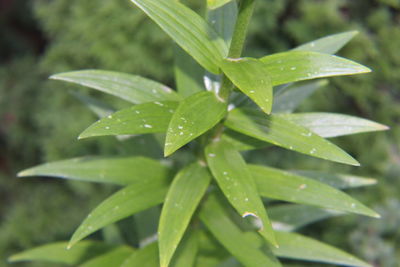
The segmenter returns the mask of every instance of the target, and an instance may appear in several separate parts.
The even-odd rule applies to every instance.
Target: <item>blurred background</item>
[[[134,73],[174,86],[173,77],[172,43],[166,35],[127,0],[0,0],[0,261],[0,266],[44,266],[32,264],[7,264],[5,259],[13,253],[49,242],[67,239],[87,213],[114,189],[98,185],[49,179],[16,179],[16,172],[39,163],[86,155],[104,155],[131,154],[132,150],[111,138],[77,141],[78,134],[97,119],[70,91],[97,96],[117,108],[127,104],[109,97],[69,84],[47,80],[48,76],[54,73],[79,69],[95,68]],[[383,216],[381,220],[349,215],[330,219],[313,225],[303,230],[306,234],[314,236],[354,254],[377,266],[396,267],[400,260],[400,130],[398,126],[400,117],[400,0],[259,0],[254,19],[251,24],[245,55],[258,56],[284,51],[302,43],[330,34],[351,30],[361,32],[339,54],[373,68],[372,74],[331,79],[329,84],[300,107],[304,111],[324,111],[345,113],[370,119],[391,126],[391,131],[346,137],[332,140],[361,162],[362,168],[347,167],[280,150],[260,151],[246,155],[249,161],[280,167],[319,170],[332,170],[377,178],[379,182],[376,186],[349,191],[353,196],[369,205]],[[201,8],[198,0],[185,0],[195,9]],[[307,264],[303,266],[321,266]]]

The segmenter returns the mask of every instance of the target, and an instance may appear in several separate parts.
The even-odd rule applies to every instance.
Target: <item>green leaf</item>
[[[232,222],[227,213],[227,203],[219,196],[214,193],[210,194],[200,211],[199,215],[202,221],[208,229],[227,250],[246,267],[259,267],[261,266],[276,267],[282,266],[281,265],[270,251],[262,251],[258,248],[257,244],[248,239],[238,226]]]
[[[308,51],[324,53],[330,54],[334,54],[338,51],[351,40],[354,36],[358,34],[358,32],[356,31],[348,31],[350,32],[345,32],[337,34],[330,35],[304,44],[297,47],[292,50],[295,51]]]
[[[237,18],[238,10],[236,1],[228,0],[207,0],[207,20],[214,28],[218,34],[222,37],[225,43],[228,48],[230,45],[234,30],[235,25]]]
[[[135,250],[131,247],[127,246],[120,246],[102,255],[92,259],[79,266],[80,267],[102,267],[119,266],[123,263],[125,259],[131,255],[134,251]]]
[[[299,81],[325,77],[360,74],[372,71],[368,68],[352,61],[339,57],[321,53],[297,51],[293,51],[291,52],[287,52],[279,53],[267,56],[260,59],[264,64],[264,69],[269,75],[273,86]]]
[[[268,213],[271,219],[274,230],[279,231],[294,231],[302,227],[315,222],[335,216],[343,215],[343,213],[337,211],[321,209],[321,208],[306,205],[290,204],[284,204],[280,205],[276,205],[268,209]]]
[[[222,39],[207,22],[196,13],[184,5],[175,0],[130,0],[141,9],[156,23],[179,45],[201,65],[206,69],[214,74],[218,74],[220,61],[227,55],[227,47]]]
[[[137,238],[139,247],[143,247],[147,245],[152,242],[157,235],[157,231],[161,210],[161,206],[154,206],[150,208],[134,214],[133,217],[134,221],[136,238]]]
[[[290,113],[294,111],[299,105],[318,89],[328,84],[326,80],[319,80],[317,81],[310,82],[300,86],[290,86],[286,88],[280,93],[274,96],[274,100],[272,112],[275,113]]]
[[[236,1],[232,0],[207,0],[207,7],[210,9],[216,9],[229,3],[233,3]]]
[[[94,232],[110,224],[132,215],[136,213],[162,203],[168,189],[169,178],[163,177],[153,177],[148,175],[143,177],[143,180],[134,184],[128,186],[120,190],[109,197],[95,208],[80,225],[71,238],[69,245],[71,247],[84,238]]]
[[[161,267],[167,267],[179,243],[183,236],[185,231],[188,226],[193,214],[201,199],[204,195],[211,180],[211,176],[207,169],[198,163],[193,163],[178,173],[174,179],[167,194],[162,210],[158,229],[160,258],[160,263]]]
[[[106,104],[94,98],[80,93],[76,91],[71,91],[70,93],[80,101],[86,106],[94,113],[100,118],[106,117],[107,116],[114,112],[114,109]]]
[[[211,171],[222,191],[232,205],[242,217],[251,216],[257,218],[260,222],[261,226],[259,230],[260,234],[267,240],[274,245],[277,245],[272,228],[263,204],[258,194],[256,185],[250,172],[245,162],[241,156],[230,144],[223,141],[217,141],[207,146],[205,151],[208,164]]]
[[[61,263],[71,265],[76,265],[88,260],[92,258],[110,251],[115,247],[112,245],[100,242],[88,241],[82,241],[73,248],[67,249],[68,242],[60,242],[52,243],[41,246],[21,252],[17,254],[11,256],[8,260],[9,262],[32,261],[46,262]]]
[[[166,157],[171,154],[184,145],[188,143],[214,126],[223,118],[226,113],[226,103],[219,101],[214,93],[210,92],[200,92],[187,98],[180,103],[169,124],[167,133],[164,153]]]
[[[359,214],[379,218],[379,215],[348,195],[334,188],[311,179],[288,172],[268,167],[255,165],[249,165],[249,169],[257,184],[258,190],[260,195],[265,197],[302,204],[306,204],[334,210]]]
[[[197,256],[198,250],[198,231],[192,231],[194,230],[187,232],[185,236],[180,243],[175,253],[170,266],[175,267],[194,267]]]
[[[132,254],[119,266],[122,267],[134,267],[138,266],[143,267],[159,267],[158,248],[157,244],[156,242],[138,250]]]
[[[235,147],[236,150],[241,151],[257,149],[266,147],[271,146],[270,143],[265,142],[240,133],[234,131],[229,129],[226,129],[223,134],[222,133],[221,139],[228,142]]]
[[[117,72],[101,70],[83,70],[79,71],[75,71],[56,74],[51,76],[50,79],[66,81],[78,84],[101,91],[102,92],[110,94],[136,104],[155,101],[179,101],[180,97],[173,90],[166,86],[157,82],[138,76]]]
[[[174,71],[175,79],[177,90],[181,96],[186,97],[196,93],[204,90],[203,80],[203,76],[204,70],[186,52],[176,45],[174,47],[174,60],[175,62],[174,67]]]
[[[178,105],[178,102],[162,101],[164,102],[155,102],[140,104],[129,108],[123,109],[112,114],[105,118],[101,119],[90,126],[80,134],[79,139],[97,136],[116,135],[136,134],[157,133],[161,133],[166,132],[170,120]]]
[[[300,125],[321,136],[322,137],[328,138],[367,132],[388,130],[389,128],[387,126],[368,120],[352,116],[345,115],[341,114],[327,113],[296,113],[294,114],[280,114],[279,116],[293,123]]]
[[[269,114],[272,108],[273,94],[272,86],[268,71],[265,70],[263,63],[256,59],[250,58],[245,58],[233,59],[229,58],[222,61],[221,66],[223,71],[233,83],[236,86],[245,94],[255,102],[264,112]]]
[[[82,157],[80,158],[70,159],[43,164],[32,168],[30,168],[18,173],[18,177],[37,176],[44,176],[61,178],[92,182],[111,183],[120,185],[124,185],[139,182],[145,179],[149,179],[161,177],[166,177],[170,175],[170,169],[167,167],[154,160],[142,157]]]
[[[295,233],[277,232],[277,236],[280,246],[279,248],[273,248],[274,254],[279,257],[317,262],[321,262],[341,265],[361,267],[372,267],[371,265],[343,251],[321,242]]]
[[[225,123],[226,126],[234,130],[252,137],[292,150],[315,157],[351,165],[359,166],[358,162],[345,152],[330,142],[302,127],[282,118],[282,116],[276,115],[267,116],[258,110],[246,108],[236,108],[230,112]]]
[[[336,188],[341,189],[355,188],[365,186],[373,185],[377,183],[377,182],[374,178],[363,177],[346,174],[336,174],[324,172],[316,171],[311,171],[295,170],[294,173],[304,177],[310,178],[329,185]]]

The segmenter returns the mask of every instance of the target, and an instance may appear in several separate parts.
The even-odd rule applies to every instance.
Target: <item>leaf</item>
[[[157,239],[157,231],[161,210],[161,206],[153,206],[153,207],[134,214],[133,217],[134,221],[136,238],[139,242],[139,247],[143,247],[154,241],[154,239]]]
[[[218,74],[220,61],[227,55],[227,48],[224,42],[221,38],[208,23],[196,13],[184,5],[177,1],[171,0],[157,1],[159,0],[130,0],[141,9],[156,23],[179,45],[201,65],[206,69],[214,74]]]
[[[207,228],[228,251],[245,266],[250,267],[258,267],[262,266],[275,267],[281,266],[273,254],[268,251],[261,251],[256,244],[250,241],[241,230],[240,228],[231,221],[227,212],[227,203],[219,196],[214,193],[208,197],[199,213],[200,218]]]
[[[282,116],[271,114],[273,115],[268,116],[257,110],[246,108],[236,108],[230,112],[226,121],[225,120],[225,125],[231,129],[247,135],[273,144],[311,156],[341,163],[352,165],[359,166],[358,162],[345,152],[330,142],[302,127],[282,118]]]
[[[335,216],[343,215],[343,213],[336,211],[331,210],[327,210],[315,207],[306,205],[290,204],[283,204],[279,205],[276,205],[268,209],[268,213],[271,219],[272,223],[273,229],[277,231],[294,231],[309,224],[328,218]]]
[[[265,142],[240,133],[234,131],[229,129],[226,129],[223,134],[222,133],[221,139],[228,142],[235,147],[236,150],[241,151],[257,149],[264,148],[270,146],[271,146],[270,143]]]
[[[274,254],[279,257],[317,262],[321,262],[348,266],[367,267],[372,267],[371,265],[343,251],[321,242],[295,233],[277,232],[277,236],[280,246],[279,248],[273,248]]]
[[[242,217],[252,216],[259,220],[261,225],[259,231],[261,235],[273,245],[277,245],[274,237],[274,233],[263,204],[258,194],[256,185],[250,172],[245,162],[239,153],[228,143],[221,141],[217,141],[207,146],[205,150],[207,162],[212,173],[224,194],[232,205]]]
[[[341,114],[329,113],[298,113],[294,114],[284,114],[278,115],[287,120],[293,123],[300,125],[321,136],[326,138],[335,137],[354,134],[367,132],[388,130],[389,128],[387,126],[368,120],[352,116],[345,115]]]
[[[114,112],[114,109],[112,108],[106,104],[94,98],[80,93],[76,91],[71,91],[70,93],[76,98],[80,101],[86,106],[94,113],[100,118],[105,117],[109,115]]]
[[[176,251],[172,260],[171,267],[194,267],[198,251],[198,231],[194,231],[192,230],[187,233],[180,243]]]
[[[230,45],[234,30],[235,25],[237,18],[238,10],[236,1],[228,0],[207,0],[207,21],[211,24],[218,34],[222,37],[225,43],[228,48]]]
[[[161,267],[165,267],[168,266],[171,259],[188,226],[193,214],[201,199],[204,195],[211,180],[211,176],[207,169],[198,163],[193,163],[179,172],[174,179],[170,187],[163,206],[159,223],[158,233],[159,239],[160,261]]]
[[[232,0],[207,0],[207,7],[210,9],[216,9],[229,3],[233,3],[236,1]]]
[[[365,186],[373,185],[377,183],[375,179],[364,177],[357,176],[346,174],[336,174],[324,172],[316,171],[312,171],[296,170],[292,172],[298,175],[313,179],[322,183],[324,183],[336,188],[341,189],[355,188]]]
[[[56,74],[51,76],[50,79],[66,81],[78,84],[101,91],[102,92],[110,94],[136,104],[155,101],[179,101],[180,97],[173,90],[166,86],[157,82],[138,76],[117,72],[101,70],[82,70],[78,71],[67,72]]]
[[[112,184],[124,185],[139,182],[145,179],[149,179],[161,177],[166,177],[170,175],[170,169],[156,161],[148,158],[140,157],[80,157],[82,158],[77,158],[53,162],[44,164],[31,168],[30,168],[18,173],[18,177],[37,176],[44,176],[62,178],[91,182],[114,183]]]
[[[175,45],[174,48],[174,71],[175,79],[177,90],[181,96],[186,97],[196,93],[204,90],[203,79],[203,75],[204,71],[199,64],[183,50],[179,47]]]
[[[101,267],[120,266],[124,261],[124,260],[134,252],[134,248],[127,246],[120,246],[102,255],[92,259],[79,266],[80,267]]]
[[[167,156],[171,154],[184,145],[196,138],[214,126],[223,118],[226,113],[226,103],[219,101],[214,93],[210,92],[200,92],[185,99],[180,103],[169,124],[166,138],[164,154]]]
[[[264,63],[264,69],[269,75],[273,86],[299,81],[325,77],[360,74],[372,71],[368,68],[352,61],[339,57],[321,53],[297,51],[278,53],[261,58],[260,61]]]
[[[140,104],[129,108],[123,109],[112,114],[105,118],[101,119],[90,126],[80,134],[79,139],[97,136],[116,135],[136,134],[157,133],[166,132],[170,120],[178,105],[178,102],[162,101],[164,102],[155,102]]]
[[[317,52],[321,53],[334,54],[338,51],[351,40],[354,36],[358,34],[357,30],[345,32],[331,35],[303,44],[293,49],[293,51],[308,51]]]
[[[61,263],[71,265],[75,265],[111,250],[115,247],[112,245],[100,242],[90,241],[83,241],[73,248],[68,250],[67,249],[67,242],[59,242],[47,244],[15,254],[8,258],[8,262],[33,261],[46,262]]]
[[[94,232],[110,224],[132,215],[136,213],[162,203],[167,192],[169,179],[165,177],[153,177],[148,175],[141,181],[123,188],[109,197],[96,207],[85,219],[74,233],[70,240],[69,247],[71,247],[84,238]]]
[[[268,71],[265,70],[263,63],[258,60],[250,58],[245,58],[233,59],[229,58],[222,61],[221,66],[223,71],[233,83],[236,86],[245,94],[255,102],[265,113],[270,114],[272,107],[273,95],[272,86]]]
[[[132,254],[119,266],[122,267],[134,267],[138,266],[143,267],[157,267],[159,266],[158,249],[157,243],[156,242],[138,250]]]
[[[326,80],[319,80],[315,81],[299,86],[290,86],[284,89],[281,93],[274,96],[274,100],[272,112],[275,113],[290,113],[294,111],[299,105],[318,89],[328,84]]]
[[[280,170],[268,167],[255,165],[249,165],[249,169],[256,182],[258,189],[260,195],[268,198],[309,205],[346,212],[355,213],[378,218],[380,217],[379,215],[356,200],[344,193],[332,187],[308,178]]]

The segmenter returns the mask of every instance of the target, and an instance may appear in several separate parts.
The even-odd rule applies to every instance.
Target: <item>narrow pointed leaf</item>
[[[194,230],[187,232],[185,236],[178,246],[177,250],[174,255],[172,262],[170,265],[172,267],[194,267],[198,252],[199,240],[198,235],[198,231]]]
[[[334,54],[338,51],[351,40],[354,36],[359,33],[356,31],[348,31],[350,32],[345,32],[331,35],[306,43],[297,47],[292,50],[297,51],[308,51],[324,53],[330,54]]]
[[[226,211],[225,201],[214,193],[209,196],[203,206],[199,214],[200,218],[207,228],[226,249],[245,266],[250,267],[258,267],[262,266],[275,267],[281,266],[273,254],[268,251],[261,251],[256,244],[250,241],[236,224],[233,223]]]
[[[294,111],[299,105],[318,89],[328,84],[326,80],[319,80],[317,81],[310,82],[304,85],[298,86],[290,86],[274,97],[273,109],[273,113],[290,113]]]
[[[82,94],[76,91],[71,91],[71,94],[75,97],[91,110],[94,113],[100,118],[106,117],[107,116],[114,112],[114,109],[103,102],[87,95]]]
[[[69,246],[72,246],[87,236],[96,231],[110,224],[132,215],[136,213],[154,206],[163,202],[168,188],[169,179],[166,177],[153,177],[148,175],[142,177],[142,181],[128,186],[115,193],[105,200],[92,211],[76,230],[71,238]]]
[[[271,146],[271,144],[267,142],[254,138],[229,129],[226,129],[223,134],[222,133],[221,139],[228,142],[235,147],[236,150],[241,151],[257,149],[264,148],[270,146]]]
[[[159,238],[160,260],[161,267],[167,267],[178,245],[181,240],[195,210],[206,190],[211,180],[211,176],[207,169],[198,163],[193,163],[178,173],[174,179],[171,185],[164,203],[160,219],[158,231]]]
[[[68,242],[60,242],[52,243],[41,246],[18,253],[11,256],[8,260],[9,262],[32,261],[46,262],[61,263],[71,265],[76,265],[88,260],[92,258],[105,253],[114,249],[114,246],[105,243],[92,241],[82,241],[73,248],[67,249]]]
[[[315,180],[287,172],[281,170],[263,166],[253,165],[249,165],[249,169],[257,184],[260,195],[265,197],[302,204],[306,204],[334,210],[359,214],[374,217],[379,217],[378,214],[343,192]]]
[[[119,266],[124,262],[126,258],[130,256],[134,251],[135,250],[131,247],[127,246],[120,246],[100,256],[94,258],[78,266],[81,267],[102,267]]]
[[[121,185],[125,185],[141,181],[147,177],[165,177],[170,175],[170,169],[156,161],[148,158],[140,157],[82,157],[80,158],[70,159],[43,164],[32,168],[30,168],[18,173],[18,177],[37,176],[43,176],[70,179],[91,182],[111,183]]]
[[[228,0],[207,0],[207,21],[211,24],[218,34],[222,37],[225,43],[228,48],[230,45],[234,30],[235,25],[237,18],[238,10],[236,1]]]
[[[285,114],[279,115],[283,118],[296,124],[300,125],[321,136],[326,138],[335,137],[360,133],[376,131],[381,131],[389,129],[387,126],[368,120],[352,116],[340,114],[328,113],[297,113],[293,114]]]
[[[219,73],[219,64],[222,59],[227,53],[227,47],[222,39],[207,22],[196,13],[184,5],[175,0],[165,0],[161,1],[155,0],[130,0],[141,9],[156,23],[179,45],[201,65],[210,72],[217,74]]]
[[[82,85],[91,88],[110,94],[136,104],[155,101],[179,101],[180,99],[179,95],[167,86],[151,80],[138,76],[117,72],[101,70],[82,70],[80,71],[75,71],[56,74],[51,76],[49,79],[60,80]]]
[[[159,267],[158,248],[157,243],[152,243],[143,248],[140,249],[131,254],[120,266],[121,267],[134,267],[138,266],[143,267]]]
[[[338,174],[323,172],[316,171],[312,171],[294,170],[293,173],[310,178],[329,185],[336,188],[341,189],[355,188],[360,187],[373,185],[377,183],[375,179],[367,177],[363,177],[346,174]]]
[[[233,83],[236,86],[245,94],[250,98],[266,113],[270,113],[272,108],[273,92],[271,81],[269,77],[269,72],[265,70],[264,64],[257,59],[247,58],[232,59],[228,58],[221,62],[221,67],[223,71]]]
[[[263,204],[258,194],[256,185],[250,172],[245,162],[241,156],[230,144],[223,141],[219,141],[213,143],[206,147],[206,156],[209,167],[219,186],[229,201],[232,205],[242,217],[252,216],[260,220],[261,224],[259,231],[262,236],[272,244],[277,245],[274,236],[271,224],[269,220]]]
[[[269,208],[268,212],[272,222],[273,227],[275,231],[294,231],[309,224],[325,219],[336,216],[343,215],[343,213],[337,211],[322,209],[317,207],[305,205],[291,204],[284,204],[282,205],[276,205],[270,208]]]
[[[184,97],[187,97],[191,95],[204,90],[203,77],[204,71],[198,63],[183,50],[179,47],[175,45],[174,48],[174,72],[177,90],[180,95]]]
[[[136,134],[157,133],[161,133],[166,132],[170,120],[179,103],[177,102],[164,101],[160,102],[154,102],[141,104],[125,109],[116,112],[96,122],[90,126],[80,134],[79,139],[97,136],[118,135]]]
[[[346,164],[358,166],[360,164],[344,151],[330,142],[315,134],[301,126],[300,126],[282,118],[282,116],[276,115],[267,116],[258,110],[245,108],[240,109],[238,108],[233,110],[229,113],[228,118],[225,122],[226,126],[236,131],[273,144],[311,156],[324,159]]]
[[[226,104],[219,100],[213,92],[200,92],[187,98],[180,103],[169,124],[167,133],[164,153],[166,157],[171,154],[181,147],[207,131],[219,122],[223,118],[226,113]]]
[[[302,260],[316,262],[320,262],[347,266],[364,267],[372,267],[371,265],[341,250],[316,240],[294,233],[278,232],[277,237],[281,247],[273,249],[275,255],[279,257]]]
[[[325,77],[360,74],[372,71],[368,68],[352,61],[339,57],[321,53],[297,51],[293,51],[291,52],[287,52],[279,53],[264,57],[260,59],[264,64],[264,69],[269,75],[273,86],[299,81]]]
[[[211,9],[215,9],[220,8],[220,7],[225,5],[230,2],[236,2],[233,0],[207,0],[207,7]]]

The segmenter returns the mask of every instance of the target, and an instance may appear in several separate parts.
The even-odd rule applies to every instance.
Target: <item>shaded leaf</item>
[[[229,3],[236,2],[233,0],[207,0],[207,7],[211,9],[216,9]]]
[[[293,51],[308,51],[324,53],[330,54],[334,54],[338,51],[351,40],[354,36],[358,34],[357,30],[345,32],[331,35],[303,44],[293,49]]]
[[[270,113],[272,108],[273,92],[271,81],[269,77],[269,72],[265,70],[264,65],[261,61],[251,58],[245,58],[233,59],[229,58],[222,61],[221,66],[223,71],[233,83],[236,86],[245,94],[250,98],[266,113]]]
[[[283,204],[281,205],[276,205],[268,209],[268,213],[271,219],[274,230],[279,231],[294,231],[302,227],[315,222],[335,216],[342,215],[343,213],[336,211],[331,210],[327,210],[312,206],[301,205],[295,204]]]
[[[174,179],[167,194],[162,210],[158,229],[160,257],[160,265],[163,267],[168,265],[179,243],[183,236],[185,231],[188,226],[193,214],[205,192],[211,180],[211,176],[207,169],[198,163],[193,163],[178,173]]]
[[[179,45],[201,65],[210,72],[217,74],[219,73],[219,64],[222,59],[227,53],[227,47],[222,39],[207,22],[196,13],[187,7],[177,1],[171,0],[157,1],[159,0],[130,0],[141,9],[156,23]]]
[[[105,253],[112,250],[114,246],[105,243],[92,241],[82,241],[73,248],[67,249],[68,242],[60,242],[52,243],[41,246],[18,253],[11,256],[8,260],[9,262],[30,261],[61,263],[71,265],[76,265],[88,260],[92,258]]]
[[[266,147],[271,146],[271,144],[267,142],[259,140],[232,130],[228,129],[226,129],[223,134],[222,133],[221,139],[228,142],[235,147],[236,150],[241,151],[257,149]]]
[[[308,178],[280,170],[268,167],[255,165],[249,165],[249,169],[257,184],[260,195],[270,198],[302,204],[306,204],[329,209],[340,211],[360,214],[373,217],[379,217],[379,215],[348,195],[332,187]]]
[[[371,71],[370,69],[352,61],[339,57],[321,53],[297,51],[287,52],[279,53],[267,56],[260,59],[264,64],[264,69],[269,75],[273,86],[299,81],[325,77],[348,75],[367,73]]]
[[[181,102],[172,117],[169,124],[166,138],[164,155],[167,156],[171,154],[181,147],[202,134],[214,126],[223,118],[226,113],[226,104],[218,100],[215,94],[211,92],[200,92],[187,98]]]
[[[241,230],[241,229],[232,222],[226,212],[228,204],[219,196],[215,194],[210,194],[199,213],[201,220],[210,231],[225,248],[237,259],[244,265],[250,267],[254,267],[267,266],[269,267],[282,266],[276,259],[274,255],[267,250],[263,251],[259,250],[257,245],[249,240]]]
[[[196,231],[189,231],[182,240],[179,245],[176,251],[172,260],[171,267],[190,267],[195,266],[195,262],[197,257],[198,249],[198,232]]]
[[[380,131],[389,129],[387,126],[368,120],[352,116],[340,114],[330,113],[296,113],[294,114],[279,114],[283,118],[296,124],[300,125],[321,136],[326,138],[333,137],[356,134],[365,132]]]
[[[228,0],[207,0],[207,21],[211,24],[218,34],[222,37],[225,43],[228,48],[230,45],[237,17],[238,10],[236,1]]]
[[[276,245],[273,230],[262,202],[257,192],[257,188],[252,176],[239,152],[236,151],[230,144],[223,141],[218,141],[207,146],[205,150],[207,162],[212,173],[224,194],[232,205],[242,217],[252,216],[260,220],[261,225],[259,231],[262,236],[274,245]]]
[[[141,181],[123,188],[109,197],[97,206],[85,219],[74,233],[71,238],[69,246],[72,246],[87,236],[103,227],[139,212],[154,206],[163,202],[168,188],[169,178],[160,176],[154,178],[150,175],[143,176]]]
[[[138,266],[143,267],[158,267],[159,265],[158,250],[157,242],[147,245],[147,246],[136,251],[129,256],[120,266],[121,267],[134,267]]]
[[[290,86],[286,88],[279,93],[274,96],[274,100],[272,112],[275,113],[290,113],[294,111],[299,105],[318,89],[328,84],[326,80],[317,80],[319,81],[314,81],[303,85],[297,86]]]
[[[90,126],[80,134],[79,139],[97,136],[116,135],[138,134],[155,133],[159,133],[166,132],[170,120],[179,103],[177,102],[163,101],[161,102],[154,102],[141,104],[118,111],[96,122]]]
[[[112,183],[114,184],[125,185],[142,181],[146,179],[153,178],[166,177],[170,175],[170,169],[156,161],[148,158],[140,157],[83,157],[47,163],[31,168],[25,170],[18,173],[18,177],[37,176],[44,176],[61,178],[92,182]]]
[[[284,119],[279,115],[272,115],[268,116],[257,110],[246,108],[236,108],[230,112],[225,123],[226,126],[234,130],[252,137],[292,150],[315,157],[346,164],[358,166],[360,164],[344,151],[330,142],[302,127]]]
[[[336,188],[341,189],[353,188],[372,185],[376,184],[377,182],[376,180],[371,178],[365,177],[356,176],[347,174],[338,174],[316,171],[311,171],[295,170],[294,173],[305,177],[310,178],[329,185]]]
[[[179,101],[180,97],[173,90],[166,86],[157,82],[138,76],[117,72],[101,70],[83,70],[79,71],[75,71],[56,74],[51,76],[50,79],[66,81],[78,84],[110,94],[136,104],[155,101]]]
[[[124,261],[124,260],[134,252],[134,248],[127,246],[121,246],[114,249],[88,261],[80,265],[79,267],[101,267],[120,266]]]
[[[82,94],[76,91],[71,91],[70,93],[85,105],[94,113],[100,118],[106,117],[107,116],[114,112],[114,109],[106,104],[94,98],[87,95]]]
[[[343,251],[331,246],[313,239],[298,234],[283,232],[277,232],[277,237],[279,241],[280,247],[273,249],[275,255],[279,257],[317,262],[321,262],[348,266],[367,267],[372,267],[371,265]]]
[[[204,71],[198,63],[183,50],[175,44],[174,49],[174,72],[176,85],[178,93],[184,97],[187,97],[193,94],[204,90],[203,79],[203,75]]]
[[[139,241],[139,247],[144,247],[158,239],[157,234],[157,229],[161,211],[161,207],[157,206],[152,207],[142,211],[133,215],[135,227],[135,231],[137,236],[137,240]]]

